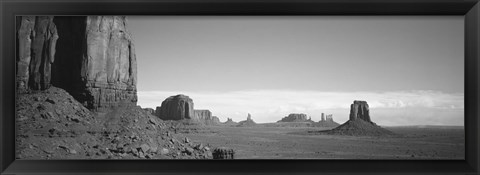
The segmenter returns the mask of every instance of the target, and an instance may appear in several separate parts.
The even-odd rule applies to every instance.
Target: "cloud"
[[[274,122],[279,120],[290,113],[305,113],[311,116],[313,120],[319,120],[322,112],[325,113],[334,114],[334,119],[339,122],[347,121],[350,104],[355,100],[363,100],[367,101],[371,109],[371,114],[374,121],[381,125],[413,125],[430,124],[453,125],[463,125],[464,97],[463,93],[454,93],[450,94],[437,91],[407,91],[385,92],[329,92],[307,91],[279,90],[247,90],[249,91],[215,92],[155,91],[138,91],[138,104],[144,107],[154,108],[160,105],[163,100],[170,96],[178,94],[184,94],[190,96],[194,101],[194,105],[195,109],[208,109],[223,121],[228,117],[236,121],[245,120],[247,113],[251,113],[254,120],[258,122]]]

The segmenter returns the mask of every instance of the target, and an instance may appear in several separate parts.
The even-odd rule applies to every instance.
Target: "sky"
[[[260,123],[277,121],[291,113],[304,113],[312,117],[314,121],[320,120],[321,113],[332,114],[335,121],[342,123],[348,120],[349,106],[355,100],[366,100],[370,106],[372,120],[380,125],[392,126],[405,125],[464,125],[464,24],[462,16],[305,16],[301,17],[265,16],[236,17],[232,16],[129,16],[127,26],[133,37],[137,58],[138,80],[137,84],[138,104],[143,107],[156,108],[167,97],[178,94],[184,94],[193,99],[195,109],[208,109],[223,122],[229,117],[235,121],[246,120],[247,113],[251,113],[253,120]]]

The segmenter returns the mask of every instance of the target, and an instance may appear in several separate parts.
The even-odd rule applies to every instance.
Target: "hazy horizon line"
[[[311,116],[314,121],[320,120],[320,113],[333,114],[335,121],[340,122],[348,120],[349,109],[354,100],[360,100],[367,101],[374,121],[380,125],[463,125],[464,117],[464,93],[446,93],[438,91],[428,90],[395,91],[387,92],[344,92],[304,91],[282,90],[253,90],[247,91],[242,91],[219,92],[167,91],[138,91],[138,104],[144,108],[151,108],[156,109],[167,98],[173,95],[182,94],[189,96],[193,101],[194,105],[194,109],[206,109],[211,111],[213,116],[217,116],[224,122],[228,117],[238,121],[246,119],[247,113],[251,113],[254,121],[261,123],[277,121],[291,113],[303,113]]]

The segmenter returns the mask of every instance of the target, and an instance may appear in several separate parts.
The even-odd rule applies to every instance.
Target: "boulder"
[[[349,119],[350,120],[354,121],[355,120],[360,119],[370,123],[373,123],[370,118],[369,109],[369,107],[366,101],[359,101],[355,100],[353,104],[351,104],[350,114]]]
[[[163,101],[160,107],[157,107],[156,114],[157,116],[163,120],[174,120],[193,119],[197,120],[196,119],[195,117],[193,100],[187,96],[182,94],[177,95],[169,97]]]
[[[300,114],[302,113],[296,114],[298,113],[293,113],[283,118],[279,121],[277,122],[304,122],[308,121],[307,116],[306,114]]]
[[[17,65],[16,63],[17,71],[17,88],[20,93],[29,89],[36,90],[43,90],[48,89],[51,85],[51,69],[55,59],[56,45],[58,37],[57,30],[52,16],[24,16],[20,17],[17,17],[19,24],[17,28]]]

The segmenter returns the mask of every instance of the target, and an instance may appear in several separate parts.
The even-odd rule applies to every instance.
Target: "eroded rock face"
[[[194,111],[196,118],[198,118],[200,120],[211,120],[212,116],[211,111],[207,110],[194,110]]]
[[[215,116],[212,116],[212,115],[211,111],[207,110],[194,110],[195,116],[195,118],[199,120],[201,122],[208,125],[213,125],[220,124],[219,118]]]
[[[305,114],[300,114],[292,113],[285,117],[280,120],[279,122],[303,122],[307,121],[307,115]]]
[[[334,127],[339,126],[339,124],[333,120],[333,114],[329,114],[325,115],[326,114],[322,113],[321,119],[318,123],[314,123],[314,126],[327,127]]]
[[[51,85],[51,67],[55,60],[56,43],[58,38],[57,30],[52,16],[23,16],[16,19],[20,21],[20,23],[17,29],[17,81],[17,89],[21,92],[25,91],[29,89],[36,90],[43,90],[48,89]]]
[[[177,95],[169,97],[163,101],[160,107],[157,107],[156,114],[157,116],[163,120],[175,120],[192,119],[196,120],[195,114],[194,111],[194,107],[193,100],[187,96],[182,94]]]
[[[350,116],[349,120],[354,121],[358,119],[364,120],[364,121],[372,123],[369,112],[369,107],[366,101],[358,101],[356,99],[352,105],[351,103]]]
[[[38,90],[44,90],[53,85],[66,90],[78,101],[90,109],[97,109],[115,107],[123,105],[136,106],[137,99],[136,90],[136,79],[137,75],[135,51],[131,35],[126,28],[127,19],[122,16],[76,16],[70,17],[66,16],[52,17],[43,16],[33,17],[19,17],[21,22],[17,28],[18,34],[17,82],[19,90],[31,89]]]
[[[239,123],[235,126],[240,127],[246,127],[255,126],[257,125],[256,122],[254,122],[252,118],[250,113],[248,113],[247,118],[246,120],[238,122]]]
[[[126,27],[127,19],[123,16],[89,16],[85,17],[56,17],[55,23],[58,25],[59,36],[63,43],[57,48],[63,51],[56,56],[59,60],[57,68],[59,72],[65,72],[65,69],[72,69],[75,73],[67,75],[58,75],[55,79],[55,83],[72,93],[73,96],[88,108],[93,109],[114,107],[122,105],[136,105],[137,100],[136,89],[137,70],[136,69],[136,59],[132,37]],[[63,83],[70,81],[65,79],[70,79],[74,82],[70,84]]]

